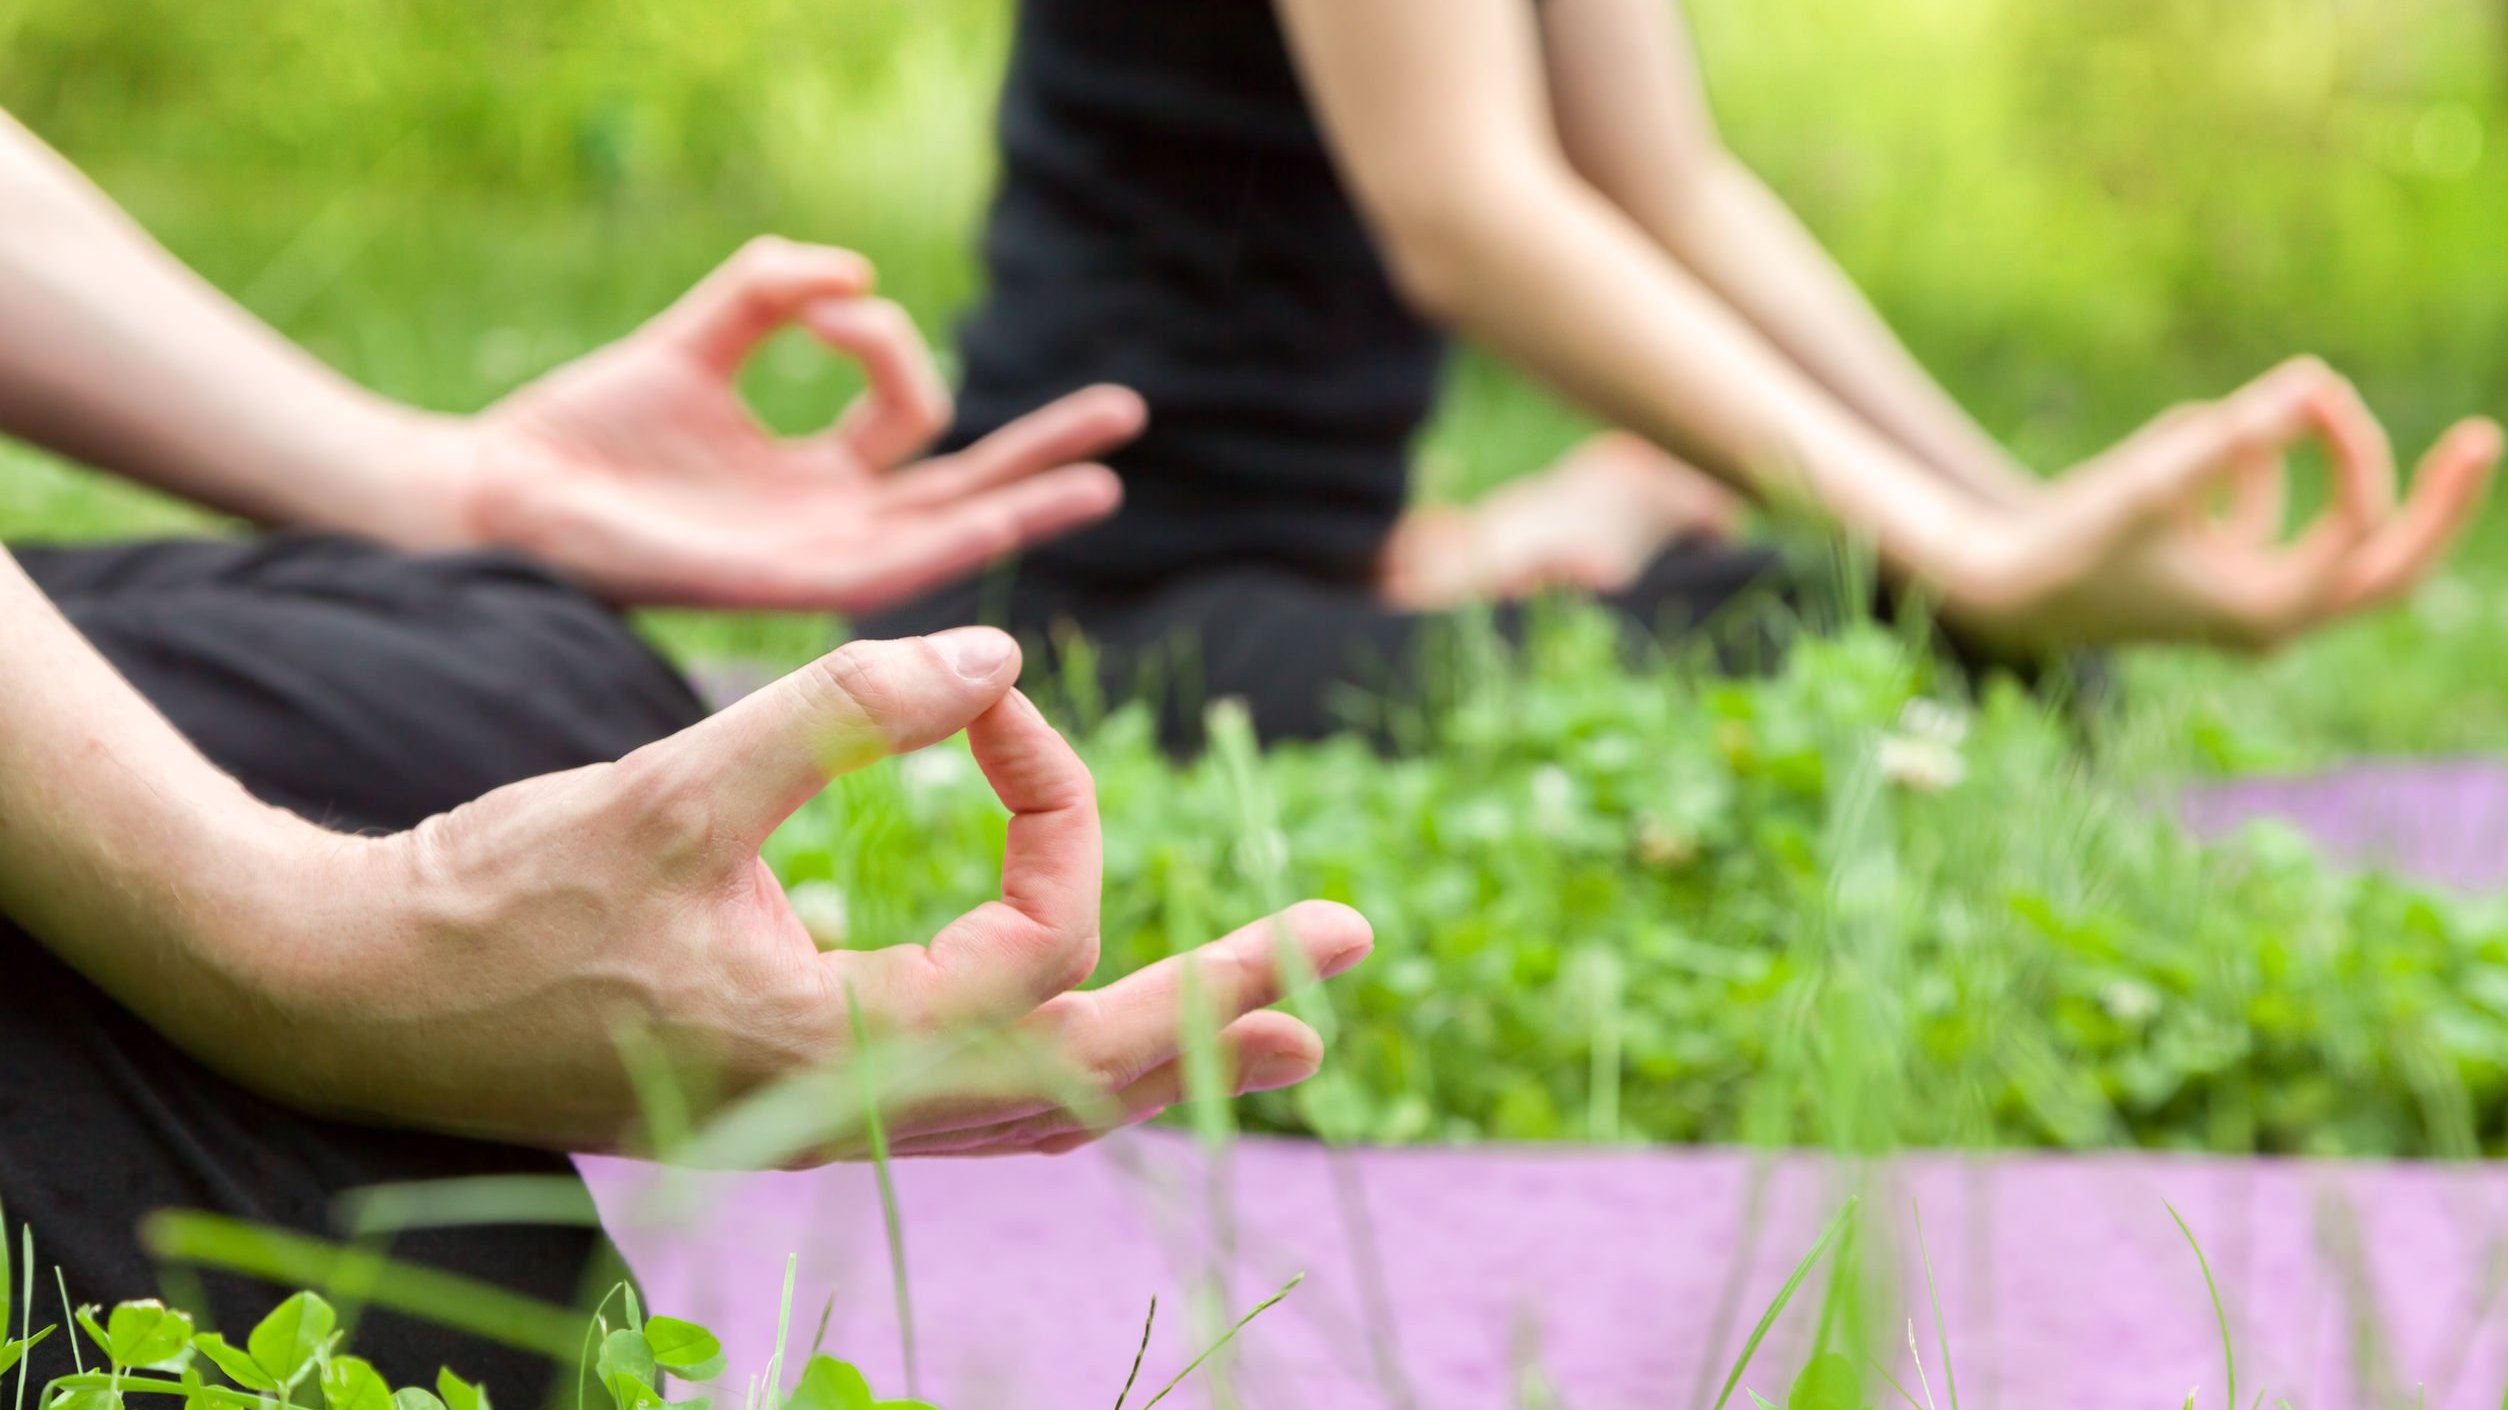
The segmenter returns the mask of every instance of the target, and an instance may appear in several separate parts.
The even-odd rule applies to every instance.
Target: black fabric
[[[19,561],[73,622],[181,731],[259,796],[336,829],[394,831],[523,777],[612,759],[703,715],[687,685],[606,609],[518,559],[484,555],[415,559],[340,538],[276,537],[247,542],[187,540],[98,548],[18,550]],[[0,923],[0,1192],[11,1220],[33,1226],[41,1263],[61,1265],[73,1300],[104,1302],[159,1294],[160,1277],[134,1240],[134,1222],[155,1208],[203,1209],[331,1235],[334,1202],[343,1191],[381,1182],[491,1174],[571,1174],[556,1154],[308,1118],[261,1099],[190,1060],[4,919]],[[494,1228],[405,1235],[394,1255],[571,1303],[602,1244],[588,1229]],[[353,1343],[397,1384],[431,1384],[439,1363],[488,1382],[508,1404],[535,1404],[550,1382],[547,1362],[399,1318],[370,1313]],[[203,1283],[219,1326],[245,1331],[279,1290],[228,1278]],[[37,1379],[68,1371],[67,1337],[57,1333],[37,1354]]]
[[[1065,671],[1055,632],[1072,627],[1094,643],[1095,689],[1119,699],[1150,687],[1164,704],[1168,744],[1191,747],[1201,700],[1243,697],[1265,738],[1314,737],[1366,719],[1349,708],[1418,694],[1423,646],[1438,637],[1438,619],[1390,610],[1372,589],[1384,541],[1406,506],[1410,444],[1435,399],[1444,341],[1400,303],[1310,114],[1270,0],[1023,0],[998,122],[1003,169],[982,248],[990,289],[962,330],[963,386],[949,448],[962,446],[1059,395],[1100,380],[1132,385],[1149,402],[1149,431],[1109,460],[1125,480],[1126,505],[1105,524],[1036,549],[1019,561],[855,624],[866,637],[902,636],[980,621],[1012,628]],[[1692,631],[1751,586],[1803,601],[1771,550],[1694,541],[1672,547],[1630,592],[1607,599],[1642,630]],[[1498,629],[1518,633],[1522,610],[1499,608]],[[1976,670],[1988,658],[1946,643],[1960,664]]]
[[[1025,0],[999,113],[1002,175],[982,247],[990,289],[960,337],[965,370],[954,442],[961,445],[1074,388],[1107,380],[1135,388],[1152,409],[1148,433],[1111,460],[1128,487],[1125,507],[1107,523],[1033,552],[1027,568],[1041,580],[1099,591],[1147,587],[1199,568],[1284,567],[1325,581],[1364,579],[1406,499],[1409,443],[1435,398],[1443,341],[1400,304],[1333,168],[1300,89],[1269,0]]]
[[[1145,697],[1159,707],[1161,740],[1177,751],[1198,748],[1202,706],[1229,697],[1246,704],[1257,734],[1265,740],[1316,738],[1350,728],[1399,744],[1401,731],[1387,727],[1416,703],[1447,619],[1388,608],[1368,588],[1327,581],[1273,565],[1255,564],[1185,573],[1156,591],[1097,592],[1005,573],[964,583],[865,626],[871,636],[916,635],[976,621],[1002,627],[1021,637],[1031,655],[1031,687],[1054,692],[1083,659],[1068,649],[1074,629],[1085,638],[1089,688],[1114,701]],[[1724,619],[1734,630],[1711,639],[1729,664],[1741,664],[1766,642],[1748,613],[1731,610],[1748,597],[1792,598],[1779,556],[1772,550],[1702,539],[1680,542],[1657,559],[1631,588],[1603,599],[1630,619],[1634,635],[1690,633]],[[1503,638],[1521,639],[1528,609],[1511,604],[1493,609],[1490,623]]]
[[[1434,405],[1445,342],[1401,303],[1320,139],[1269,0],[1023,0],[998,122],[1003,168],[983,245],[990,289],[961,332],[964,378],[949,447],[961,446],[1077,387],[1108,380],[1139,390],[1151,408],[1148,432],[1109,460],[1125,480],[1125,506],[1107,523],[1035,549],[1017,563],[856,624],[865,636],[903,636],[981,620],[1009,627],[1053,656],[1053,630],[1067,623],[1095,643],[1099,689],[1127,697],[1150,680],[1164,703],[1169,744],[1190,745],[1203,698],[1243,697],[1265,738],[1314,737],[1355,722],[1349,707],[1406,693],[1437,620],[1387,609],[1372,590],[1384,541],[1406,506],[1411,440]],[[1753,548],[1682,545],[1616,601],[1647,627],[1691,627],[1773,568],[1774,556]],[[1514,631],[1521,612],[1499,609],[1500,629]]]

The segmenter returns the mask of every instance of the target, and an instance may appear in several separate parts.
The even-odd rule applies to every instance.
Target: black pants
[[[1352,727],[1383,735],[1383,705],[1415,698],[1427,674],[1425,658],[1449,619],[1387,607],[1368,583],[1338,583],[1273,565],[1212,568],[1148,588],[1121,591],[1086,588],[1013,568],[970,579],[858,624],[858,635],[881,638],[920,634],[972,623],[1000,626],[1023,638],[1049,669],[1029,672],[1030,682],[1075,668],[1068,629],[1085,638],[1094,688],[1116,702],[1149,692],[1161,709],[1161,736],[1174,748],[1196,743],[1202,703],[1232,696],[1246,703],[1257,733],[1266,740],[1317,738]],[[1751,595],[1790,599],[1795,595],[1776,551],[1701,539],[1682,541],[1657,558],[1630,588],[1602,599],[1643,632],[1678,634],[1730,623],[1713,641],[1727,656],[1759,646],[1747,622],[1728,610]],[[1507,639],[1522,636],[1527,610],[1511,604],[1493,609],[1493,625]]]
[[[610,759],[698,719],[703,711],[683,681],[606,609],[517,559],[479,555],[416,560],[338,538],[275,537],[251,542],[180,541],[97,548],[19,550],[19,561],[73,622],[204,753],[262,798],[341,831],[397,831],[516,779]],[[158,1208],[200,1209],[330,1235],[338,1196],[371,1183],[494,1174],[572,1174],[557,1154],[309,1118],[263,1100],[192,1061],[6,921],[0,919],[0,1191],[11,1222],[31,1225],[44,1274],[59,1264],[73,1300],[107,1303],[158,1294],[161,1278],[134,1241],[135,1221]],[[601,1241],[592,1229],[532,1227],[410,1233],[393,1255],[571,1303]],[[488,1382],[509,1405],[535,1405],[550,1382],[546,1361],[377,1313],[360,1323],[353,1345],[397,1384],[430,1384],[439,1363]],[[202,1283],[217,1326],[238,1336],[275,1300],[278,1290],[223,1277]],[[67,1327],[37,1352],[37,1380],[69,1371]]]

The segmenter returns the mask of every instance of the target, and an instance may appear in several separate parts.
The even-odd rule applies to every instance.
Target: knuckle
[[[1100,949],[1097,933],[1038,926],[1019,957],[1022,973],[1028,977],[1030,999],[1040,1008],[1059,1001],[1077,1006],[1068,1030],[1078,1036],[1103,1032],[1111,1017],[1093,993],[1077,992],[1096,970]]]
[[[1101,955],[1101,942],[1098,931],[1092,930],[1060,938],[1050,957],[1051,965],[1045,976],[1055,987],[1056,992],[1071,992],[1087,981],[1097,969]]]
[[[786,264],[795,248],[792,242],[781,236],[772,234],[760,234],[744,242],[728,263],[732,272],[743,277],[745,282],[758,282]]]
[[[718,801],[708,778],[687,766],[678,751],[647,745],[607,767],[613,796],[622,806],[638,846],[656,861],[668,863],[704,850],[720,832],[723,822]]]
[[[898,713],[906,698],[904,684],[899,678],[893,652],[867,643],[851,643],[811,663],[798,674],[797,681],[814,696],[813,703],[837,714],[858,713],[866,724],[885,733],[886,723]]]

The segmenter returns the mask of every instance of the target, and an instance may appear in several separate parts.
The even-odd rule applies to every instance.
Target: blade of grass
[[[1847,1226],[1860,1202],[1851,1198],[1830,1222],[1812,1248],[1792,1271],[1746,1341],[1721,1390],[1712,1405],[1712,1410],[1724,1410],[1756,1350],[1772,1328],[1775,1321],[1811,1271]]]
[[[1926,1407],[1876,1360],[1868,1357],[1867,1362],[1871,1369],[1904,1401],[1914,1410],[1926,1410]]]
[[[600,1215],[581,1179],[570,1175],[496,1175],[373,1185],[346,1193],[337,1204],[341,1223],[353,1235],[362,1236],[422,1229],[514,1224],[542,1226],[599,1227]]]
[[[1950,1410],[1959,1410],[1959,1400],[1944,1315],[1922,1222],[1920,1205],[1911,1198],[1911,1212],[1919,1245],[1920,1258],[1937,1327],[1937,1336]]]
[[[1360,1306],[1374,1373],[1389,1410],[1418,1410],[1419,1399],[1407,1373],[1398,1337],[1398,1325],[1372,1221],[1368,1216],[1360,1168],[1343,1146],[1328,1142],[1325,1157],[1336,1207],[1357,1275]]]
[[[55,1270],[56,1287],[63,1309],[65,1336],[73,1361],[74,1369],[77,1373],[84,1374],[83,1356],[80,1350],[75,1313],[66,1288],[66,1281],[62,1269],[56,1263]]]
[[[768,1410],[777,1410],[784,1402],[781,1379],[787,1345],[792,1299],[797,1271],[797,1254],[788,1254],[786,1271],[781,1292],[774,1350],[765,1373],[764,1403]]]
[[[34,1268],[34,1248],[30,1226],[20,1226],[20,1274],[22,1281],[19,1302],[19,1340],[24,1341],[30,1334]],[[14,1410],[23,1410],[27,1381],[31,1373],[31,1365],[21,1362],[13,1402]],[[0,1327],[0,1334],[5,1334],[5,1327]]]
[[[1208,1347],[1145,1403],[1141,1410],[1152,1410],[1208,1359],[1230,1343],[1254,1319],[1283,1300],[1302,1282],[1305,1275],[1301,1271],[1279,1290],[1248,1311],[1214,1343]]]
[[[482,1280],[399,1261],[377,1259],[334,1243],[233,1218],[192,1211],[164,1211],[148,1217],[141,1226],[141,1244],[155,1257],[224,1269],[288,1287],[329,1292],[346,1277],[375,1305],[500,1344],[538,1353],[560,1363],[577,1351],[578,1314],[566,1308],[516,1293]]]
[[[805,1362],[816,1359],[822,1349],[831,1323],[836,1294],[832,1289],[824,1304]]]
[[[592,1310],[587,1320],[577,1356],[578,1365],[577,1410],[586,1410],[589,1377],[594,1357],[594,1347],[608,1333],[604,1314],[610,1301],[627,1287],[622,1280],[606,1292]]]
[[[1157,1299],[1154,1294],[1150,1301],[1139,1346],[1129,1372],[1114,1404],[1114,1410],[1122,1410],[1136,1382],[1145,1358],[1154,1326],[1157,1308]]]
[[[2183,1217],[2171,1204],[2164,1201],[2164,1206],[2179,1228],[2197,1258],[2217,1320],[2224,1355],[2226,1388],[2225,1404],[2232,1410],[2236,1404],[2236,1383],[2234,1353],[2229,1325],[2216,1282],[2203,1249]]]
[[[1921,1362],[1921,1354],[1911,1318],[1907,1327],[1907,1339],[1913,1364],[1919,1380],[1919,1387],[1923,1394],[1926,1410],[1933,1410],[1934,1403],[1931,1396],[1929,1381]]]
[[[906,1386],[909,1399],[921,1399],[921,1378],[902,1223],[897,1202],[884,1117],[871,1074],[873,1047],[852,986],[846,985],[847,1008],[856,1049],[858,1078],[861,1084],[866,1136],[870,1143],[887,1242],[892,1281],[892,1294],[897,1312]]]

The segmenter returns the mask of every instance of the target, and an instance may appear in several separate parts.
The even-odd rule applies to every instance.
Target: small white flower
[[[1904,787],[1927,793],[1941,792],[1958,785],[1965,776],[1964,761],[1955,746],[1930,739],[1894,734],[1883,737],[1879,747],[1878,764],[1885,778]]]
[[[1565,770],[1554,764],[1545,764],[1536,769],[1530,780],[1531,801],[1536,827],[1544,834],[1558,834],[1566,829],[1575,800],[1576,784]]]
[[[1877,760],[1884,776],[1899,785],[1923,792],[1940,792],[1955,786],[1965,778],[1965,764],[1959,749],[1969,729],[1966,712],[1922,697],[1909,700],[1903,708],[1897,730],[1882,736]]]
[[[800,882],[787,890],[787,899],[794,913],[813,940],[823,950],[839,949],[845,944],[849,933],[848,909],[845,894],[835,882],[823,880]]]
[[[923,797],[953,792],[975,772],[972,760],[954,748],[932,747],[904,756],[899,764],[901,782],[909,795]]]
[[[2101,991],[2101,1004],[2111,1017],[2124,1024],[2139,1027],[2155,1017],[2161,1006],[2160,995],[2147,984],[2128,979],[2119,979],[2108,984]]]
[[[1954,748],[1964,741],[1969,729],[1969,717],[1965,711],[1928,698],[1918,697],[1905,702],[1898,726],[1902,733],[1916,738],[1933,740]]]

